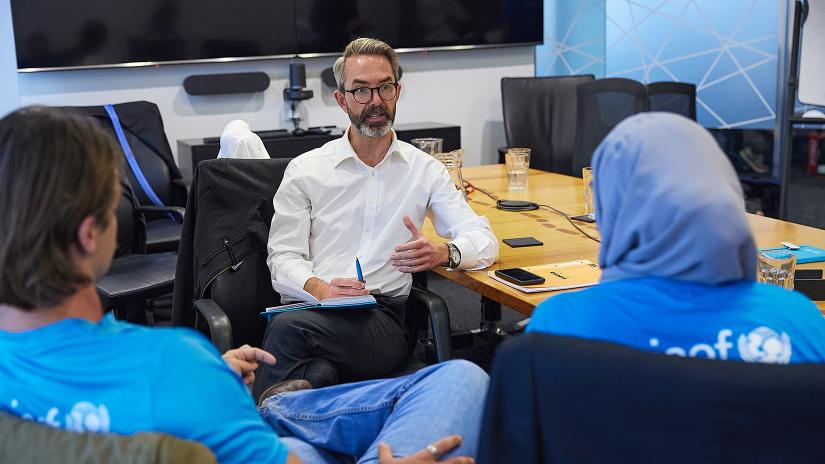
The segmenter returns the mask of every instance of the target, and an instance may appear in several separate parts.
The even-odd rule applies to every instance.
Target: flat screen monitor
[[[23,71],[161,63],[247,59],[340,53],[350,40],[357,37],[376,37],[384,40],[397,49],[427,49],[462,46],[493,46],[541,43],[543,38],[543,0],[165,0],[118,1],[112,0],[11,0],[18,68]]]
[[[151,0],[129,1],[97,0],[11,0],[18,69],[104,66],[124,63],[143,62],[167,62],[294,55],[296,49],[294,0]]]
[[[543,0],[296,0],[296,26],[298,38],[298,53],[303,55],[327,53],[340,53],[349,41],[358,37],[373,37],[382,39],[397,49],[410,49],[467,46],[495,46],[513,44],[535,44],[543,42]]]

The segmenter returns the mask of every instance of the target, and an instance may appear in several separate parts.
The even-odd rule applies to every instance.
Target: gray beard
[[[361,120],[359,116],[346,111],[352,124],[360,135],[373,138],[382,137],[390,131],[395,119],[388,114],[388,121],[380,125],[370,125]]]
[[[353,122],[358,133],[366,137],[382,137],[388,133],[392,127],[393,121],[390,120],[385,123],[378,126],[370,126],[366,124],[359,121],[357,122]]]

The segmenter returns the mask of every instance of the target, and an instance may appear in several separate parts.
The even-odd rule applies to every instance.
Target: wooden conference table
[[[469,203],[476,212],[488,218],[498,239],[532,236],[545,244],[537,247],[512,248],[500,242],[499,261],[490,268],[480,271],[466,271],[460,272],[437,268],[433,271],[493,301],[509,307],[529,316],[537,304],[558,292],[526,294],[496,281],[486,274],[489,270],[540,265],[583,259],[598,262],[599,244],[577,232],[563,216],[545,208],[524,212],[510,212],[497,209],[495,200],[477,190],[469,195]],[[530,201],[551,206],[569,215],[576,216],[584,213],[582,179],[530,169],[527,192],[508,192],[505,168],[502,164],[463,168],[462,173],[465,180],[499,198]],[[781,241],[825,247],[825,231],[783,221],[749,214],[748,218],[759,248],[778,247]],[[595,225],[577,222],[578,226],[592,236],[600,238]],[[437,240],[437,235],[428,220],[423,231],[431,240]],[[825,263],[798,264],[798,269],[825,269]],[[816,302],[821,310],[825,309],[825,302]]]

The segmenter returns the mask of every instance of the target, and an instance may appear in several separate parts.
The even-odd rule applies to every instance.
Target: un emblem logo
[[[109,432],[110,422],[108,411],[105,405],[96,406],[88,402],[79,402],[74,405],[72,410],[66,417],[66,429],[77,432]]]
[[[743,361],[755,363],[776,364],[785,364],[789,363],[792,352],[791,342],[789,336],[783,332],[779,334],[770,328],[762,326],[755,329],[746,335],[744,334],[740,335],[738,339],[738,351]]]

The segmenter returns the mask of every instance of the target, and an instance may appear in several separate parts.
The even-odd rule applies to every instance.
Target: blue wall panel
[[[545,0],[545,45],[536,49],[537,75],[573,74],[586,69],[600,77],[627,77],[646,83],[660,81],[676,81],[694,83],[697,87],[697,110],[699,122],[708,127],[740,127],[773,128],[775,116],[777,68],[777,35],[780,0]],[[588,64],[577,51],[585,50],[592,56],[599,51],[599,40],[603,44],[601,61],[594,55]]]

